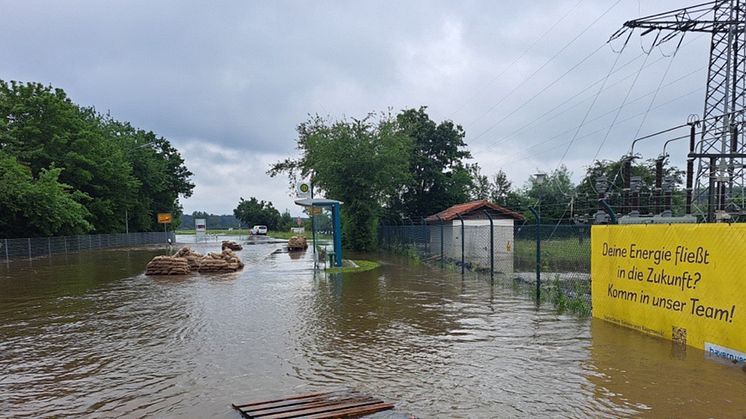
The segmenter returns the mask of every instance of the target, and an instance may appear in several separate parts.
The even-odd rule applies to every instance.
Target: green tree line
[[[311,178],[315,189],[323,196],[342,201],[343,245],[356,250],[370,250],[375,247],[376,230],[379,223],[401,223],[416,222],[456,204],[478,199],[487,199],[532,218],[528,207],[538,205],[545,221],[570,223],[591,215],[597,210],[597,193],[593,187],[596,176],[606,175],[611,183],[610,198],[619,201],[622,179],[618,176],[621,161],[596,161],[590,166],[579,184],[575,185],[567,168],[562,165],[548,173],[543,183],[532,177],[521,187],[515,187],[502,170],[491,176],[483,174],[480,165],[468,162],[472,157],[464,141],[465,133],[461,126],[450,121],[435,122],[431,119],[425,106],[417,109],[405,109],[398,113],[370,114],[361,119],[330,120],[314,115],[298,126],[297,147],[300,155],[273,164],[267,172],[272,176],[287,174],[292,185],[304,178]],[[653,160],[633,164],[633,173],[650,182],[653,177]],[[682,182],[679,169],[668,167],[666,175],[673,175],[678,185]]]
[[[192,173],[187,169],[180,154],[167,139],[100,113],[93,108],[76,105],[62,89],[35,83],[7,82],[0,80],[0,236],[17,237],[124,232],[127,224],[130,231],[158,231],[156,213],[171,212],[177,225],[181,211],[179,196],[190,197],[194,186],[191,182]]]
[[[273,206],[271,202],[260,201],[253,197],[245,200],[241,197],[238,205],[234,212],[234,216],[245,226],[250,228],[255,225],[265,225],[269,230],[280,231],[288,231],[294,224],[294,219],[286,209],[282,214]]]

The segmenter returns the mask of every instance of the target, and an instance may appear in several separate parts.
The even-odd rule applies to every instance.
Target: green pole
[[[534,216],[536,221],[535,226],[536,230],[535,234],[536,244],[536,292],[537,300],[538,302],[540,297],[541,277],[541,244],[540,225],[541,221],[539,212],[533,207],[528,207]]]

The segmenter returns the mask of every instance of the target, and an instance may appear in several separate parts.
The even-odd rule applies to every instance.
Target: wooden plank
[[[240,405],[236,408],[243,410],[250,410],[252,411],[268,409],[279,407],[297,405],[307,403],[312,403],[312,402],[328,400],[333,397],[338,393],[326,393],[327,394],[297,399],[298,398],[293,398],[281,401],[275,401],[255,403],[248,405]],[[344,393],[339,393],[341,395]]]
[[[337,400],[343,400],[353,398],[364,397],[361,395],[346,395],[342,396],[336,396],[332,398],[323,396],[304,399],[301,401],[296,400],[296,401],[281,402],[264,405],[257,405],[241,409],[244,410],[254,412],[286,408],[292,408],[300,406],[304,406],[309,404],[324,403],[333,403]]]
[[[334,406],[328,406],[303,410],[298,410],[286,413],[281,413],[274,415],[264,416],[263,419],[285,419],[318,414],[324,413],[330,415],[327,417],[334,417],[334,412],[347,409],[374,405],[380,403],[379,399],[374,401],[358,402],[354,402],[332,405]]]
[[[327,413],[318,414],[305,417],[305,419],[324,419],[332,417],[337,418],[340,417],[349,417],[366,415],[386,410],[394,409],[394,404],[382,402],[374,405],[338,410],[333,412],[332,416]]]
[[[356,402],[379,402],[381,401],[364,396],[352,396],[348,397],[322,400],[309,403],[297,404],[289,406],[282,406],[269,409],[255,410],[253,409],[244,411],[254,417],[260,417],[282,413],[290,413],[294,411],[305,410],[313,408],[328,406],[332,407],[340,404]]]
[[[330,394],[343,391],[345,390],[338,390],[336,391],[319,392],[313,393],[309,393],[277,399],[264,401],[258,401],[245,404],[238,405],[232,404],[233,408],[238,408],[262,404],[272,403],[305,398],[313,397]]]

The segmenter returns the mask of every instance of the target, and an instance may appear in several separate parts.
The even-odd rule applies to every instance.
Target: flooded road
[[[247,266],[241,273],[152,279],[141,275],[148,260],[161,250],[108,250],[13,263],[0,268],[0,416],[136,416],[238,417],[229,404],[282,394],[350,386],[398,404],[399,409],[422,417],[637,416],[688,416],[739,417],[746,415],[746,374],[738,367],[705,358],[704,352],[690,348],[683,351],[669,342],[594,320],[556,314],[549,304],[538,309],[525,290],[506,284],[491,285],[484,279],[386,258],[381,269],[342,277],[313,274],[311,255],[272,254],[281,244],[247,246],[239,253]],[[196,251],[219,250],[216,243],[194,245]]]

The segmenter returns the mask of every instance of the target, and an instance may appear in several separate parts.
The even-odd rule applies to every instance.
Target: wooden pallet
[[[303,417],[316,419],[329,418],[357,417],[387,410],[393,409],[394,405],[355,391],[344,390],[310,393],[292,396],[271,400],[231,405],[246,418],[278,419]]]

